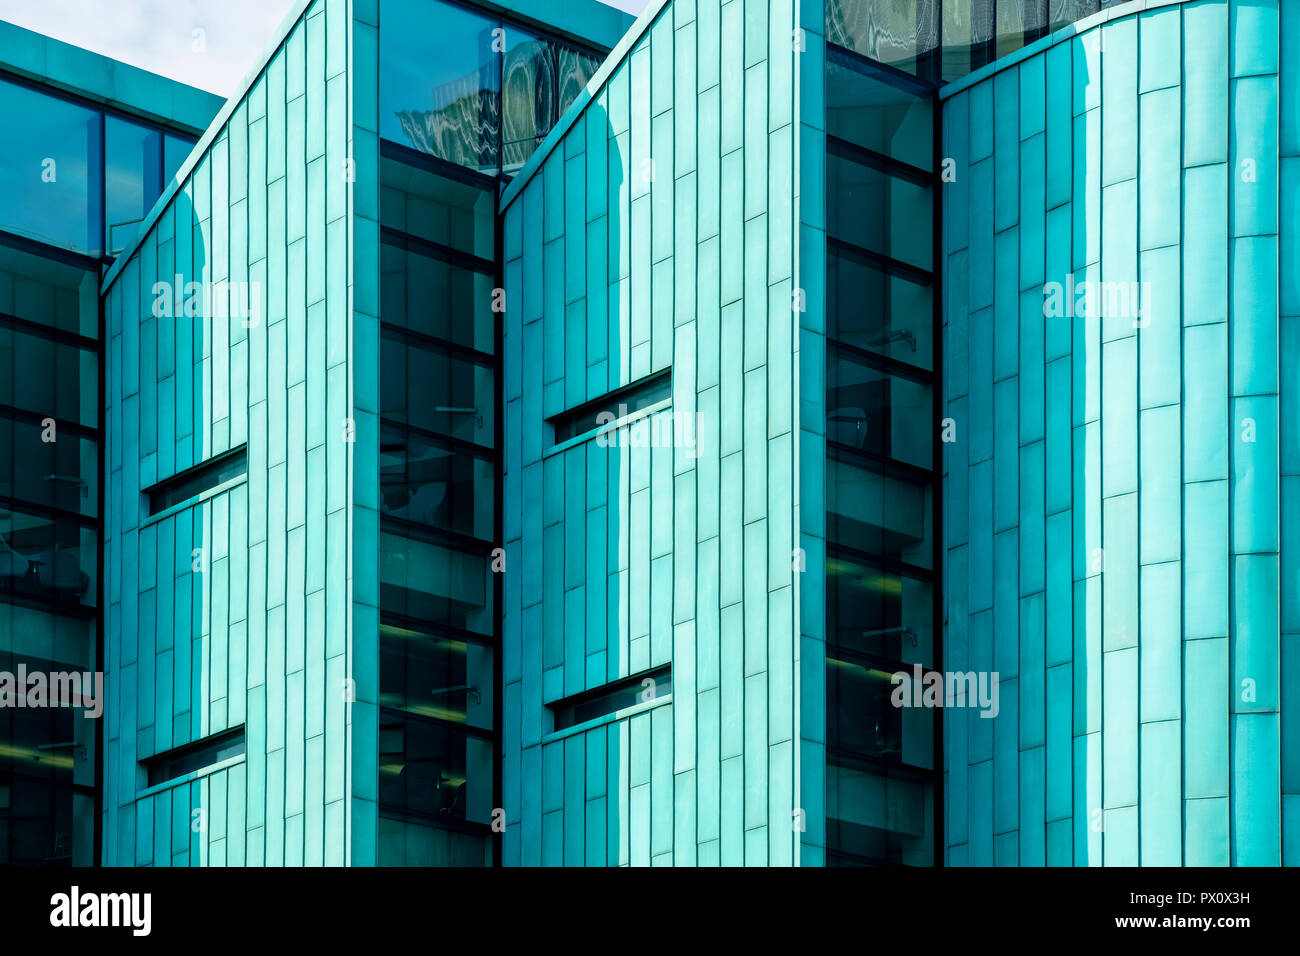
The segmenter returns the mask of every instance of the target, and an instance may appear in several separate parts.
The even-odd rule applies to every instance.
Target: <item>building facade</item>
[[[7,24],[0,24],[0,121],[6,131],[0,164],[0,498],[0,671],[4,672],[0,717],[0,865],[92,865],[100,857],[96,806],[102,787],[101,733],[106,721],[85,715],[102,709],[103,635],[105,593],[100,554],[105,509],[103,383],[107,357],[98,303],[101,271],[126,244],[221,103],[216,97]],[[78,710],[82,697],[99,699]]]
[[[1300,862],[1295,798],[1298,726],[1287,688],[1296,680],[1296,368],[1297,133],[1300,104],[1300,9],[1287,2],[1202,2],[1116,7],[941,91],[946,152],[963,174],[945,192],[945,403],[958,439],[946,447],[947,669],[995,669],[1002,679],[997,720],[948,718],[948,853],[952,864],[1265,865]]]
[[[1297,257],[1300,12],[1289,0],[1126,1],[652,0],[636,21],[601,3],[300,0],[237,94],[226,103],[43,39],[20,58],[20,31],[2,32],[0,107],[37,129],[5,163],[0,215],[0,448],[13,449],[0,492],[0,641],[15,669],[104,671],[103,718],[11,716],[0,798],[8,862],[131,865],[1273,865],[1297,862],[1296,745],[1287,687],[1300,620],[1295,571]],[[59,201],[28,202],[51,161]]]

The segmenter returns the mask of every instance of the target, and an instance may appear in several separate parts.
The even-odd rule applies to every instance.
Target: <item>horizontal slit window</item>
[[[245,754],[245,731],[243,726],[179,747],[142,761],[146,769],[150,787],[174,780],[196,771],[211,767],[226,760]]]
[[[629,417],[646,408],[671,398],[672,388],[670,369],[630,384],[552,418],[555,443],[559,444],[570,439]]]
[[[671,666],[665,666],[646,671],[558,701],[550,705],[555,717],[554,730],[559,731],[613,714],[625,709],[660,699],[670,694],[672,689]]]
[[[150,515],[154,515],[198,496],[229,481],[245,475],[247,471],[246,446],[241,446],[156,484],[145,490],[149,500]]]

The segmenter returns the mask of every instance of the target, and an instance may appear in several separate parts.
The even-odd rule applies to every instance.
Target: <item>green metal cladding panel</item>
[[[797,491],[796,320],[791,308],[795,263],[795,8],[791,0],[679,0],[652,5],[504,197],[505,546],[503,767],[506,865],[793,865],[798,859],[794,813],[800,807],[797,618],[799,577],[792,568]],[[698,422],[697,448],[606,446],[593,440],[554,450],[547,419],[652,373],[672,368],[672,412]],[[573,732],[554,732],[547,704],[654,666],[672,663],[672,694],[623,717]]]
[[[824,2],[798,2],[796,12],[802,49],[796,59],[794,80],[796,93],[795,236],[795,286],[803,296],[796,335],[796,453],[798,474],[793,498],[804,573],[797,575],[796,616],[799,638],[798,690],[801,800],[805,827],[800,836],[800,865],[825,865],[827,784],[826,757],[827,696],[826,689],[826,386],[826,107],[825,96],[826,50]]]
[[[975,709],[945,711],[947,860],[969,865],[1269,865],[1300,863],[1300,589],[1300,431],[1300,244],[1300,6],[1282,0],[1204,0],[1116,7],[1051,37],[944,92],[944,155],[953,160],[958,179],[944,187],[945,408],[958,440],[945,446],[946,670],[996,670],[1000,675],[1000,715],[986,720]],[[1149,295],[1141,314],[1115,307],[1074,317],[1047,315],[1046,292],[1070,280],[1104,295],[1135,282]]]
[[[352,177],[345,174],[353,146],[350,79],[354,7],[348,0],[301,2],[246,91],[227,105],[144,227],[146,233],[108,275],[104,304],[108,341],[105,566],[108,572],[105,641],[109,695],[106,713],[103,861],[112,865],[336,865],[373,860],[375,745],[362,731],[353,747],[353,724],[373,734],[375,630],[353,648],[352,550],[363,531],[377,463],[374,429],[359,421],[356,442],[349,441],[344,423],[373,410],[378,371],[373,357],[354,361],[352,277]],[[247,480],[151,520],[140,491],[208,458],[247,444]],[[197,281],[205,272],[210,282],[230,281],[259,303],[260,320],[155,317],[155,282]],[[151,788],[138,761],[241,724],[246,732],[247,758]],[[356,587],[358,627],[375,600],[364,573]],[[359,60],[374,38],[357,18]],[[353,460],[370,485],[353,493]],[[362,105],[356,120],[374,127],[373,106]],[[374,310],[372,293],[358,292],[356,308]],[[356,704],[348,701],[346,679],[354,679]],[[373,157],[359,173],[375,181]]]

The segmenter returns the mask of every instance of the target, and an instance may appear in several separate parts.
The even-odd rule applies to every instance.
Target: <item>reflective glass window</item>
[[[176,174],[193,149],[195,141],[168,133],[164,135],[163,148],[163,163],[162,180],[164,186],[175,178]]]
[[[932,865],[934,861],[934,790],[926,776],[901,770],[890,771],[867,767],[841,758],[829,760],[827,768],[827,836],[829,865]]]
[[[0,405],[9,405],[28,411],[94,428],[98,421],[98,362],[95,353],[71,344],[60,343],[50,338],[0,324]]]
[[[1102,7],[1110,4],[1103,3],[1098,0],[1049,0],[1050,12],[1050,28],[1053,30],[1098,12]]]
[[[929,666],[932,661],[934,611],[930,582],[879,567],[834,548],[827,554],[827,588],[827,643],[863,654],[907,664],[918,663]]]
[[[383,155],[381,159],[381,222],[386,227],[490,261],[493,257],[494,227],[493,197],[491,193],[475,186],[453,180]]]
[[[943,0],[942,11],[943,79],[954,80],[966,75],[984,64],[991,53],[988,47],[994,37],[994,0]]]
[[[413,243],[405,247],[385,241],[381,246],[381,316],[384,321],[448,342],[489,353],[494,350],[493,277],[454,265]]]
[[[399,812],[431,821],[490,823],[493,806],[493,746],[491,740],[442,723],[384,709],[380,713],[379,742],[379,800],[386,812]]]
[[[0,594],[14,594],[61,603],[92,605],[96,602],[97,539],[94,531],[74,521],[28,513],[12,505],[0,505]]]
[[[854,249],[831,242],[827,251],[827,293],[828,335],[837,340],[918,368],[932,370],[934,342],[933,288],[927,283],[917,281],[915,277],[887,272]]]
[[[93,339],[98,337],[98,277],[93,272],[74,266],[0,245],[0,313]]]
[[[930,568],[933,560],[933,490],[931,484],[887,476],[859,462],[850,454],[833,452],[827,462],[827,534],[834,541],[862,551],[919,567]]]
[[[826,406],[827,418],[826,439],[875,455],[890,458],[923,468],[931,466],[933,430],[930,386],[871,368],[844,350],[830,350],[828,354]]]
[[[833,51],[826,66],[826,118],[828,134],[925,170],[933,167],[933,130],[932,99],[918,96],[867,76],[834,58]]]
[[[100,191],[101,113],[11,82],[0,81],[0,127],[8,131],[0,155],[0,229],[87,254],[98,255],[101,249],[101,196]]]
[[[483,834],[451,829],[438,825],[428,825],[390,812],[381,804],[378,825],[378,865],[382,867],[431,867],[492,866],[492,842]]]
[[[495,400],[492,368],[438,347],[435,343],[406,338],[386,327],[381,340],[381,365],[383,372],[381,387],[382,415],[425,430],[490,447],[493,441]]]
[[[499,171],[499,56],[493,52],[493,31],[500,24],[469,9],[428,0],[385,0],[380,10],[380,135],[384,138],[492,176]]]
[[[35,422],[0,417],[0,448],[9,453],[0,457],[0,497],[6,497],[89,516],[96,514],[98,482],[98,451],[94,441],[71,434],[55,425],[56,441],[44,440],[50,434],[47,427]]]
[[[93,790],[79,790],[25,778],[0,776],[0,864],[16,866],[90,866],[94,864],[94,834],[95,816]]]
[[[116,255],[135,237],[141,224],[162,191],[162,154],[163,134],[156,129],[109,115],[104,120],[105,151],[104,168],[105,192],[105,247],[109,254]]]
[[[409,430],[385,424],[381,431],[380,456],[381,513],[406,521],[489,540],[493,537],[493,462],[488,458],[449,448],[446,443]]]
[[[831,237],[920,269],[929,270],[932,259],[932,228],[931,190],[909,180],[894,176],[832,152],[828,153],[826,173],[828,233]]]
[[[503,169],[508,173],[516,172],[526,161],[569,106],[583,90],[600,65],[600,59],[561,43],[533,35],[515,25],[507,25],[502,84]]]
[[[922,706],[898,707],[892,699],[898,686],[892,676],[897,672],[912,673],[888,662],[872,661],[827,649],[827,689],[828,701],[827,746],[832,750],[930,769],[933,765],[935,709]]]
[[[921,59],[939,45],[939,0],[826,0],[826,41],[854,51],[872,59],[911,73],[924,68]]]
[[[466,553],[432,538],[420,537],[414,532],[385,524],[381,529],[379,570],[381,607],[386,611],[409,618],[443,623],[452,627],[484,635],[493,635],[493,593],[490,568],[486,555]]]
[[[380,627],[381,650],[380,705],[415,715],[482,729],[491,729],[493,714],[494,650],[481,644],[386,620]]]

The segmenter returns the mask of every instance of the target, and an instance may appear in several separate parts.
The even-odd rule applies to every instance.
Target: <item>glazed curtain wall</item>
[[[103,861],[111,865],[340,864],[349,861],[352,718],[373,730],[373,663],[362,662],[353,688],[351,629],[352,446],[347,431],[351,377],[349,128],[351,4],[345,0],[314,0],[303,12],[245,95],[223,113],[195,164],[138,246],[107,278],[107,434],[105,543],[107,687]],[[142,490],[241,445],[246,447],[247,472],[153,515]],[[253,312],[158,315],[155,282],[173,283],[230,281]],[[246,751],[154,784],[144,762],[228,730],[243,731]],[[357,825],[373,855],[375,818],[363,809]],[[374,744],[357,751],[374,791]],[[369,662],[378,657],[372,628]]]
[[[945,151],[957,178],[944,187],[945,408],[957,440],[945,445],[946,593],[945,669],[999,673],[1000,714],[987,720],[974,709],[945,711],[947,853],[950,864],[1101,865],[1271,865],[1300,862],[1300,590],[1300,445],[1296,431],[1300,353],[1300,205],[1300,8],[1277,0],[1205,0],[1139,11],[1129,6],[950,95],[944,104]]]
[[[793,4],[763,0],[681,0],[652,8],[577,121],[505,197],[505,501],[504,704],[505,864],[790,864],[795,860],[797,800],[794,529],[793,170]],[[671,373],[671,398],[652,415],[697,422],[696,447],[636,445],[625,427],[604,444],[588,433],[557,443],[550,419],[663,370]],[[672,692],[556,731],[554,702],[640,672],[670,665]]]

